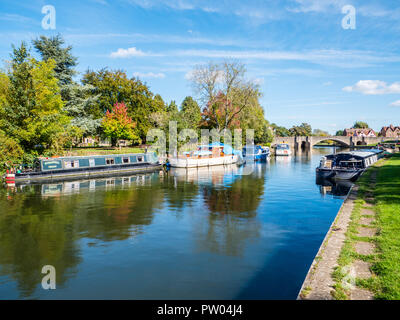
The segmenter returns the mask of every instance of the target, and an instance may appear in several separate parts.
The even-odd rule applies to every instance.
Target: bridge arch
[[[333,136],[329,136],[325,137],[312,137],[310,145],[312,147],[321,142],[329,140],[334,141],[340,145],[340,146],[347,147],[351,147],[351,141],[349,137]]]

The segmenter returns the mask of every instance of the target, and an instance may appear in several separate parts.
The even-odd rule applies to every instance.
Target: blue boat
[[[242,152],[243,158],[250,161],[252,160],[255,161],[266,162],[268,159],[270,155],[270,151],[268,147],[264,148],[258,145],[247,145],[243,148]]]
[[[99,155],[68,157],[44,158],[37,158],[34,169],[22,171],[15,174],[15,182],[21,181],[56,180],[61,180],[81,178],[123,175],[130,173],[140,173],[157,171],[162,168],[155,153],[145,153],[141,154],[127,154]]]

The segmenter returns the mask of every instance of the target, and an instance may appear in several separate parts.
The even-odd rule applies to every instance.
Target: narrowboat
[[[291,151],[290,146],[288,144],[282,143],[284,144],[277,144],[275,150],[275,155],[278,156],[290,156],[292,152]]]
[[[185,154],[170,157],[168,158],[169,166],[177,168],[192,168],[212,166],[222,165],[226,165],[235,164],[241,161],[242,157],[240,151],[235,150],[229,145],[221,143],[213,143],[211,144],[198,146],[196,151],[188,152],[183,153]]]
[[[342,180],[349,180],[353,181],[357,179],[366,168],[378,161],[378,156],[379,152],[375,151],[374,152],[368,151],[353,151],[351,152],[342,152],[325,156],[321,159],[320,164],[316,169],[317,175],[325,179]]]
[[[242,153],[243,157],[246,161],[248,160],[259,161],[263,162],[267,161],[270,155],[270,151],[268,147],[264,148],[258,145],[247,145],[243,148]]]
[[[33,169],[15,173],[15,182],[24,181],[53,180],[61,180],[75,178],[82,178],[118,175],[132,173],[142,173],[160,170],[162,167],[155,153],[144,153],[142,154],[126,154],[81,156],[69,157],[37,158]]]

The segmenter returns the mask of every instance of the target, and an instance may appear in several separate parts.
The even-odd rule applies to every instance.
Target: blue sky
[[[60,33],[73,48],[73,52],[79,59],[78,71],[82,73],[89,68],[94,70],[106,67],[125,70],[129,76],[138,76],[148,84],[153,92],[158,93],[167,101],[175,100],[179,105],[184,97],[193,94],[187,75],[196,64],[232,58],[237,59],[246,64],[249,77],[260,83],[263,94],[261,101],[268,120],[287,127],[304,122],[333,133],[337,130],[350,126],[357,120],[367,121],[375,131],[388,124],[400,125],[400,41],[400,6],[397,1],[339,0],[272,0],[268,1],[200,0],[119,0],[21,1],[1,0],[0,19],[0,56],[4,66],[9,57],[11,45],[30,40],[42,34],[49,35]],[[42,9],[43,5],[53,5],[56,10],[56,30],[46,30],[42,28]],[[342,28],[342,7],[351,4],[356,10],[356,29],[346,29]]]

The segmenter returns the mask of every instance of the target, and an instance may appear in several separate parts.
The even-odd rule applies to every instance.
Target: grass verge
[[[141,153],[145,152],[145,150],[141,148],[135,147],[122,147],[121,149],[117,148],[98,147],[86,148],[85,148],[81,147],[83,148],[78,148],[66,149],[65,151],[65,155],[70,156],[79,156],[98,155],[119,154]]]
[[[346,238],[338,260],[338,266],[332,275],[335,282],[333,296],[337,299],[349,299],[352,286],[357,286],[371,291],[376,299],[400,299],[400,154],[395,154],[383,163],[379,162],[368,170],[357,182],[359,188],[358,197],[355,201],[350,223],[346,233]],[[376,220],[373,227],[377,229],[377,235],[369,238],[357,236],[360,223],[362,210],[365,206],[366,199],[370,200],[371,194],[374,200],[373,206],[368,208],[376,212]],[[373,274],[370,279],[360,279],[352,275],[350,266],[357,259],[370,263]],[[354,246],[357,241],[367,241],[376,245],[376,253],[368,255],[360,255],[355,251]]]

